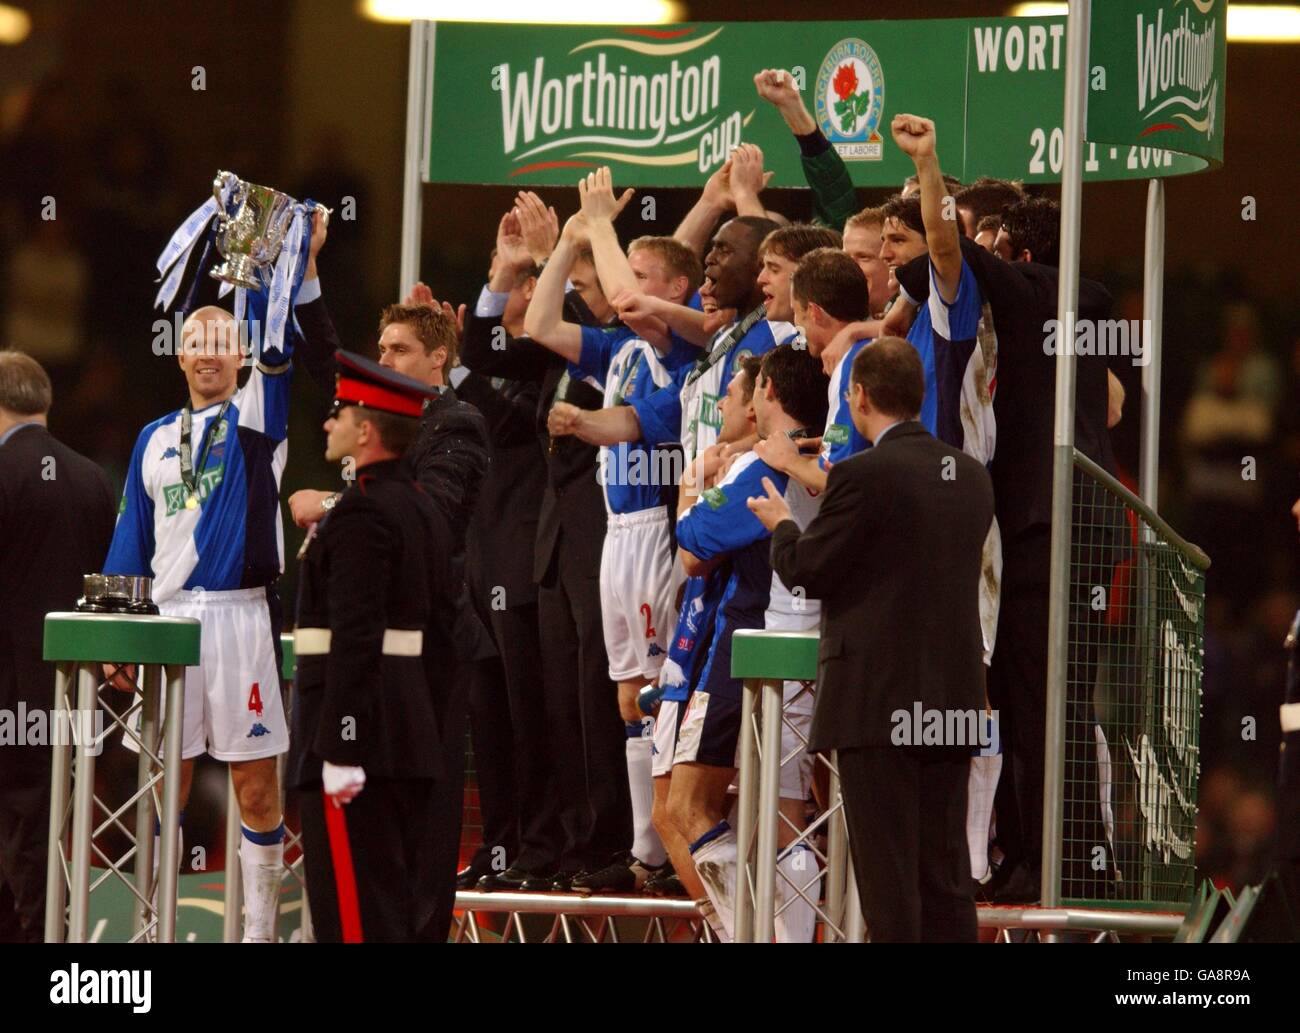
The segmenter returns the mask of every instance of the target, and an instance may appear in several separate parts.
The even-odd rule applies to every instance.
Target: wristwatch
[[[327,512],[333,509],[341,497],[341,493],[335,492],[324,499],[321,504],[321,508]]]

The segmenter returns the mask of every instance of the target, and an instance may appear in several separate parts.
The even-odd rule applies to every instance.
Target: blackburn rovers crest
[[[882,139],[877,130],[883,115],[884,79],[882,68],[874,50],[861,39],[849,38],[840,41],[829,51],[819,70],[815,92],[815,115],[822,130],[841,157],[846,161],[881,160],[883,154]]]

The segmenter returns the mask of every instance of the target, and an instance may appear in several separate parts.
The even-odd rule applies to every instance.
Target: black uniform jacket
[[[297,620],[298,629],[329,629],[328,653],[298,656],[288,785],[302,787],[319,784],[322,761],[364,767],[368,778],[433,779],[440,776],[442,748],[438,716],[445,708],[456,664],[452,639],[457,585],[451,570],[452,532],[433,501],[420,489],[398,459],[366,465],[357,471],[357,479],[323,521],[303,560]],[[385,648],[385,632],[409,649],[411,636],[391,632],[423,632],[419,655],[397,655],[403,646]]]

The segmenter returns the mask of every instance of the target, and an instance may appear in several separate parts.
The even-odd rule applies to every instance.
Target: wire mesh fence
[[[1075,451],[1070,567],[1070,620],[1062,842],[1062,903],[1076,905],[1144,909],[1184,908],[1193,896],[1206,581],[1209,558],[1182,538],[1120,482]]]

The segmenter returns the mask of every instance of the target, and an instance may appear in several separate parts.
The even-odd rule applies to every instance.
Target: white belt
[[[1280,707],[1280,714],[1281,732],[1286,733],[1300,731],[1300,702],[1284,704]]]
[[[423,651],[423,631],[419,630],[391,629],[385,629],[382,645],[382,653],[391,656],[416,657],[421,656]],[[297,628],[294,632],[295,656],[310,656],[327,654],[330,649],[332,631],[327,628]]]

